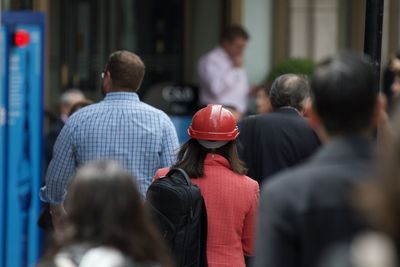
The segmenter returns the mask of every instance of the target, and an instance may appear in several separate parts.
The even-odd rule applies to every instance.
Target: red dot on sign
[[[29,33],[27,31],[23,30],[18,30],[15,34],[14,41],[16,46],[21,47],[23,47],[29,44],[30,38]]]

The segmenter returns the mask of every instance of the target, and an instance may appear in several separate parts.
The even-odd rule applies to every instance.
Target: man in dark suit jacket
[[[319,63],[310,86],[313,94],[313,106],[310,116],[310,122],[317,130],[325,145],[307,162],[273,177],[262,188],[256,246],[255,267],[267,266],[282,267],[317,267],[333,247],[337,245],[349,246],[354,236],[364,229],[365,225],[358,213],[354,210],[351,202],[353,189],[370,174],[373,145],[371,132],[379,120],[383,109],[382,102],[378,96],[378,91],[373,87],[375,78],[371,63],[364,57],[353,54],[342,54]]]
[[[71,88],[64,92],[60,97],[59,103],[60,113],[60,117],[51,124],[46,135],[45,139],[44,148],[45,164],[45,168],[47,168],[52,158],[53,152],[53,148],[57,138],[70,114],[72,107],[76,104],[81,102],[85,100],[85,96],[80,90]],[[42,228],[46,230],[52,230],[53,227],[52,224],[50,212],[48,203],[46,204],[43,209],[40,216],[38,221],[38,225]],[[43,176],[43,185],[45,182]],[[48,237],[46,235],[46,240]]]
[[[52,158],[53,148],[56,140],[64,125],[64,124],[68,117],[71,109],[75,104],[85,100],[85,96],[80,90],[76,89],[69,89],[63,93],[60,97],[60,116],[55,122],[51,124],[45,138],[45,146],[46,168],[50,162]]]
[[[249,170],[248,175],[260,183],[266,178],[281,170],[295,165],[305,160],[319,147],[320,143],[319,138],[309,125],[307,120],[303,116],[305,102],[309,99],[309,84],[307,80],[299,75],[290,74],[286,74],[277,78],[272,85],[269,91],[269,96],[273,111],[271,114],[263,114],[249,117],[243,120],[239,124],[240,133],[239,140],[239,153],[240,157],[246,164]]]

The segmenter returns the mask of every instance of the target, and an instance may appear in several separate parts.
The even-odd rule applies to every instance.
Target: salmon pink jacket
[[[207,249],[208,267],[245,267],[244,255],[251,256],[253,252],[254,235],[256,215],[258,206],[259,192],[259,186],[257,182],[246,176],[233,172],[227,159],[217,154],[209,154],[206,156],[204,164],[204,177],[191,179],[193,183],[199,186],[204,199],[207,211],[208,226]],[[154,179],[164,176],[168,172],[169,168],[164,168],[157,171]]]

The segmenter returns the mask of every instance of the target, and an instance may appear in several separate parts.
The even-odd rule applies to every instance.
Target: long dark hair
[[[136,262],[145,263],[157,263],[168,267],[172,265],[163,243],[156,229],[153,225],[145,209],[139,192],[132,176],[121,168],[115,162],[95,162],[81,168],[77,172],[70,185],[65,205],[68,216],[65,229],[59,237],[58,248],[85,242],[97,246],[105,245],[116,248]]]
[[[184,169],[191,178],[198,178],[204,176],[204,162],[205,158],[208,153],[213,153],[218,154],[222,156],[227,159],[230,164],[231,169],[236,173],[243,175],[247,174],[247,170],[244,163],[240,160],[237,151],[236,140],[230,141],[222,147],[215,149],[208,149],[199,144],[198,140],[190,139],[182,145],[180,150],[177,156],[177,162],[171,168],[180,168]]]

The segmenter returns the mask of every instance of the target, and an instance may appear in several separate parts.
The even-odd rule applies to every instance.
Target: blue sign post
[[[40,201],[38,196],[42,175],[42,169],[43,87],[44,31],[44,17],[42,13],[26,12],[5,12],[2,16],[2,21],[0,49],[1,55],[4,59],[2,62],[1,83],[0,113],[2,106],[5,111],[5,123],[1,127],[0,157],[5,157],[0,166],[1,175],[0,193],[2,189],[5,197],[0,208],[0,217],[3,221],[0,233],[1,243],[0,250],[1,259],[0,266],[13,267],[35,266],[39,258],[40,244],[40,233],[37,223],[40,211]]]
[[[4,27],[0,27],[0,80],[0,137],[0,195],[5,197],[6,187],[6,152],[7,148],[6,135],[6,121],[7,89],[6,91],[8,81],[6,57],[7,53],[7,35]],[[6,198],[4,197],[0,197],[0,261],[0,266],[4,265],[1,259],[4,259],[5,245],[5,220],[6,216],[5,212]]]

